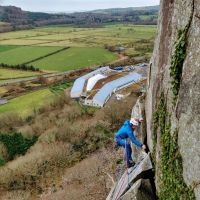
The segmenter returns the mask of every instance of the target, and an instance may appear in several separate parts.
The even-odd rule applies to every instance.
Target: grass
[[[7,91],[4,87],[0,87],[0,94],[6,92]]]
[[[27,38],[37,36],[44,35],[48,34],[46,33],[37,31],[29,30],[26,30],[22,31],[15,31],[11,32],[3,33],[0,34],[0,40],[11,39]]]
[[[21,39],[8,39],[10,40],[6,40],[0,41],[0,45],[18,45],[18,46],[22,45],[26,46],[31,45],[36,45],[43,44],[43,46],[45,46],[44,44],[50,42],[47,40],[42,40],[44,41],[39,40],[35,40]]]
[[[49,87],[50,91],[56,95],[60,95],[63,94],[63,91],[68,88],[73,86],[74,81],[69,81],[71,82],[58,83],[53,85]]]
[[[3,63],[13,65],[25,63],[37,58],[48,54],[58,50],[61,47],[37,47],[27,46],[23,46],[21,47],[17,47],[19,48],[8,50],[10,51],[5,51],[0,53],[0,63]]]
[[[70,70],[87,67],[88,66],[92,66],[110,62],[116,59],[118,57],[117,56],[110,52],[102,48],[71,48],[56,54],[45,58],[29,64],[33,66],[43,70],[62,71]]]
[[[68,46],[72,48],[33,63],[32,64],[36,67],[47,70],[60,71],[86,67],[87,66],[103,64],[114,60],[117,57],[102,48],[106,46],[124,46],[127,50],[127,55],[135,57],[136,56],[149,56],[151,52],[145,50],[146,46],[153,45],[154,35],[155,37],[156,26],[150,25],[115,24],[113,25],[106,25],[100,28],[80,28],[67,25],[42,27],[24,31],[18,31],[0,34],[0,63],[3,62],[7,64],[20,64],[25,63],[59,49]],[[20,46],[17,49],[16,46]]]
[[[16,98],[11,100],[8,104],[2,105],[0,107],[0,114],[2,113],[9,112],[13,112],[17,113],[21,116],[24,117],[30,115],[34,112],[34,109],[37,109],[36,110],[46,103],[47,102],[52,100],[54,95],[51,93],[49,89],[44,89],[36,91],[35,91],[22,96]]]
[[[155,15],[140,15],[139,18],[143,20],[147,20],[151,18],[152,17],[158,17]]]
[[[6,51],[17,48],[19,46],[9,45],[0,45],[0,53]]]
[[[103,47],[105,44],[110,45],[117,45],[117,44],[121,45],[128,46],[130,42],[132,42],[143,39],[150,39],[154,38],[155,33],[156,29],[156,26],[152,26],[124,24],[118,24],[116,25],[107,25],[101,28],[77,28],[66,26],[52,26],[34,29],[33,30],[12,32],[7,35],[3,34],[4,35],[0,34],[0,38],[5,38],[10,40],[0,41],[0,45],[1,44],[29,45],[33,44],[41,46],[61,46],[65,45],[73,47]]]
[[[16,70],[10,69],[6,69],[0,68],[0,80],[4,80],[8,79],[17,78],[28,77],[33,76],[38,74],[39,73],[28,71]]]

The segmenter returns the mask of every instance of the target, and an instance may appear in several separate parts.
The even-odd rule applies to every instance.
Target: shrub
[[[0,119],[0,131],[8,132],[15,131],[16,128],[14,127],[21,126],[22,126],[23,122],[23,119],[16,113],[12,113],[14,112],[7,114],[1,114]]]
[[[30,139],[24,138],[22,134],[20,133],[8,134],[4,134],[0,133],[0,142],[1,142],[6,146],[8,154],[8,160],[12,160],[17,155],[24,155],[27,151],[37,140],[38,139],[37,136],[34,136]]]
[[[4,159],[4,157],[3,159],[0,155],[0,166],[2,166],[6,163]]]

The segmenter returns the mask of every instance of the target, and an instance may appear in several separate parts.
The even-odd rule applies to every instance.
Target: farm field
[[[19,97],[12,99],[8,104],[2,105],[0,107],[0,114],[5,113],[6,111],[6,113],[10,112],[17,113],[22,117],[24,117],[32,114],[35,108],[36,110],[39,108],[43,105],[52,100],[53,100],[54,94],[49,91],[51,90],[47,89],[43,89],[41,90],[35,91]]]
[[[36,45],[45,44],[49,42],[48,40],[44,41],[46,40],[36,40],[20,39],[13,39],[9,40],[6,40],[0,41],[0,45],[5,45],[3,44],[8,45],[20,45],[18,46],[22,45],[26,46],[31,45]]]
[[[22,64],[33,60],[37,58],[42,56],[47,55],[50,53],[54,52],[62,48],[60,47],[39,47],[27,46],[24,46],[16,48],[6,51],[0,53],[0,63],[3,63],[13,65]]]
[[[156,18],[158,16],[154,15],[140,15],[139,18],[143,20],[147,20],[151,18],[151,17]]]
[[[49,34],[44,32],[39,32],[31,30],[25,30],[23,31],[17,31],[5,33],[1,33],[0,36],[0,41],[5,40],[15,39],[26,38],[31,37],[44,35]]]
[[[60,71],[64,71],[76,69],[83,68],[88,66],[99,65],[103,63],[107,63],[112,61],[116,59],[117,57],[116,55],[102,48],[72,48],[68,49],[53,55],[29,64],[40,69],[45,70]]]
[[[14,49],[18,47],[20,46],[8,45],[3,45],[5,46],[0,45],[0,53],[6,51]]]
[[[0,88],[0,94],[6,92],[7,90],[5,88],[1,87]]]
[[[14,78],[30,77],[31,76],[38,75],[41,73],[36,72],[26,71],[18,70],[10,69],[6,69],[0,68],[0,80],[4,80]]]
[[[37,28],[29,30],[11,32],[7,33],[0,33],[0,63],[11,65],[16,65],[26,63],[30,63],[26,65],[30,65],[45,71],[64,71],[98,65],[106,64],[115,60],[119,57],[115,54],[104,48],[107,46],[124,46],[126,49],[126,55],[133,56],[151,56],[154,38],[156,30],[156,26],[135,25],[127,24],[116,24],[114,25],[107,25],[97,28],[81,28],[63,25],[59,26],[49,26]],[[48,97],[52,95],[49,89],[35,92],[14,99],[8,104],[0,107],[0,112],[6,112],[11,110],[16,111],[21,109],[20,113],[23,115],[29,112],[32,106],[31,104],[40,106],[41,102],[45,102]],[[36,72],[5,69],[0,68],[0,83],[4,79],[27,77],[35,75]],[[60,52],[56,52],[65,47],[71,47]]]
[[[107,25],[97,28],[80,28],[67,25],[55,26],[49,26],[32,29],[33,30],[18,31],[0,34],[0,63],[3,63],[13,65],[26,63],[49,54],[65,47],[71,47],[70,49],[54,54],[31,63],[33,66],[42,70],[51,71],[63,71],[90,66],[105,64],[118,58],[115,54],[105,50],[105,46],[124,46],[126,49],[126,55],[134,57],[135,56],[145,56],[150,57],[153,46],[154,37],[157,26],[147,25],[115,24],[117,25]]]
[[[32,44],[37,45],[44,46],[48,45],[49,46],[61,46],[70,44],[71,47],[96,46],[100,47],[104,47],[104,45],[123,45],[128,47],[129,43],[143,39],[153,39],[155,34],[156,26],[134,25],[127,25],[120,24],[116,25],[107,25],[101,28],[80,28],[65,26],[51,26],[42,28],[38,28],[26,31],[22,31],[12,32],[8,34],[0,34],[0,44],[30,45]]]

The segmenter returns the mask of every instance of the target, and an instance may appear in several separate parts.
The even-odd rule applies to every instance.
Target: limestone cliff
[[[156,182],[157,192],[160,199],[200,199],[200,0],[161,0],[159,25],[153,56],[150,63],[148,82],[148,89],[146,101],[147,140],[153,159],[156,170]]]

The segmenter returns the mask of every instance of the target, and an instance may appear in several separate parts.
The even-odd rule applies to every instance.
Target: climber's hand
[[[146,148],[146,145],[143,144],[142,147],[142,148],[145,152]]]

